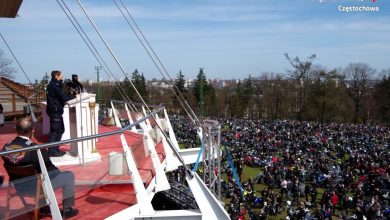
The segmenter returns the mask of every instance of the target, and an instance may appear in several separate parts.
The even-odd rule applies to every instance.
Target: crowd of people
[[[312,122],[284,121],[269,121],[233,118],[218,119],[222,128],[222,142],[227,145],[234,160],[234,165],[243,185],[242,191],[235,182],[230,166],[226,165],[223,170],[226,174],[228,181],[223,184],[223,194],[228,200],[228,211],[233,219],[244,219],[248,216],[252,219],[266,219],[271,215],[291,219],[386,219],[390,218],[389,200],[390,178],[389,151],[390,131],[389,127],[378,125],[344,124],[323,124]],[[193,143],[197,143],[189,122],[185,117],[174,116],[173,125],[176,129],[179,140],[189,140]],[[246,171],[243,165],[258,168],[258,173],[245,181],[242,177],[242,173]]]
[[[180,115],[170,115],[170,120],[178,142],[184,146],[184,148],[192,148],[197,147],[197,143],[200,141],[197,142],[197,133],[196,129],[188,118],[185,117]]]

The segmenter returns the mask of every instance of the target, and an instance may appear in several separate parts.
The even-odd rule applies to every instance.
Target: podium
[[[95,94],[82,93],[81,96],[79,94],[75,99],[68,101],[64,108],[63,118],[65,130],[61,140],[66,140],[74,138],[93,135],[98,133],[98,119],[99,105],[96,103]],[[51,157],[51,161],[56,165],[66,165],[81,164],[101,159],[101,155],[96,151],[96,145],[97,139],[92,139],[84,141],[74,142],[70,144],[71,148],[63,157]],[[42,133],[48,135],[50,132],[50,119],[46,112],[47,103],[43,101],[40,105],[42,116]]]

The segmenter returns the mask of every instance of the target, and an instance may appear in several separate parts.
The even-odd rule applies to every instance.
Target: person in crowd
[[[283,198],[283,194],[284,194],[286,195],[286,199],[287,199],[287,186],[288,184],[286,179],[283,179],[281,182],[281,187],[280,194],[281,198]]]
[[[49,157],[47,149],[41,149],[42,156],[46,166],[53,189],[62,188],[63,207],[62,214],[65,217],[71,217],[78,214],[78,209],[74,208],[75,202],[74,191],[75,183],[74,174],[70,171],[60,171],[51,161]],[[18,120],[16,124],[16,129],[17,137],[3,147],[2,151],[6,151],[15,149],[26,148],[36,145],[31,139],[34,132],[34,124],[30,117],[26,116]],[[4,163],[13,166],[21,166],[33,164],[39,173],[41,173],[41,168],[39,162],[37,151],[27,151],[20,153],[16,153],[3,156]],[[15,189],[20,192],[30,194],[35,194],[36,186],[36,179],[32,177],[23,177],[10,175],[9,179],[14,182]],[[41,207],[41,214],[48,214],[49,210],[47,206]],[[46,200],[40,200],[41,205],[45,204]]]
[[[65,96],[63,89],[63,73],[57,70],[53,70],[51,74],[51,80],[47,87],[46,94],[47,99],[47,103],[46,112],[50,118],[50,130],[48,142],[55,142],[60,141],[65,130],[64,126],[63,117],[64,107],[67,101],[68,101],[76,97],[74,96]],[[57,147],[49,148],[49,156],[54,157],[58,157],[63,156],[66,152],[61,151],[58,145]]]
[[[3,107],[1,103],[0,104],[0,127],[3,127],[4,125],[4,120]]]
[[[338,205],[339,201],[339,197],[336,193],[336,192],[333,191],[331,194],[331,198],[329,199],[331,199],[331,203],[333,208],[333,214],[335,213],[337,205]]]

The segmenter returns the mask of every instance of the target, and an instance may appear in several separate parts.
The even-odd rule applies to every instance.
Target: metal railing
[[[110,136],[118,134],[122,134],[127,130],[141,123],[147,119],[151,118],[155,114],[159,113],[159,112],[164,110],[165,107],[161,107],[147,115],[141,119],[138,120],[122,128],[115,131],[107,132],[94,135],[85,136],[56,142],[41,144],[36,145],[24,148],[11,150],[0,152],[0,156],[5,156],[11,154],[30,151],[39,150],[39,149],[55,147],[59,145],[67,144],[75,142],[83,141],[103,137]]]
[[[177,204],[185,205],[192,209],[199,209],[199,208],[194,197],[189,189],[189,187],[186,187],[179,183],[175,182],[171,183],[171,189],[167,190],[165,193],[169,198],[177,202]]]
[[[192,179],[193,178],[193,174],[191,170],[189,169],[180,153],[179,152],[175,147],[172,141],[169,136],[171,136],[170,135],[163,131],[162,127],[159,124],[159,123],[156,123],[156,127],[160,130],[162,135],[166,140],[169,147],[177,158],[181,164],[182,164],[186,171],[186,175]],[[112,103],[124,103],[128,104],[130,102],[125,102],[114,100],[112,100]],[[153,119],[157,122],[156,117],[155,118],[153,114]],[[145,110],[146,114],[148,111],[149,110]],[[151,107],[150,105],[149,107]]]
[[[49,205],[53,219],[62,219],[54,190],[56,188],[51,181],[50,173],[47,169],[43,158],[40,149],[53,147],[59,145],[82,141],[104,137],[120,134],[122,135],[127,130],[141,123],[159,113],[159,112],[164,110],[164,106],[154,111],[140,119],[120,129],[114,131],[108,132],[65,140],[51,143],[41,144],[24,148],[4,151],[0,153],[0,157],[12,154],[31,151],[36,151],[38,155],[39,163],[41,170],[42,186],[45,193],[46,202],[38,206]],[[99,171],[93,171],[95,174],[91,176],[93,178],[91,179],[86,178],[82,183],[77,185],[78,188],[77,192],[79,196],[85,196],[92,190],[103,185],[109,185],[115,183],[129,183],[130,181],[126,178],[112,178],[112,175],[122,175],[120,174],[112,174],[111,177],[106,179],[106,175],[111,172],[101,168]],[[28,208],[20,210],[13,209],[11,214],[15,216],[20,216],[32,210]],[[31,182],[24,182],[32,177],[25,177],[21,185],[16,181],[11,182],[11,187],[16,184],[25,188]],[[144,173],[145,180],[140,178],[140,181],[145,182],[153,175],[153,171],[148,169],[146,170],[150,172],[150,175]],[[84,163],[82,169],[90,169],[94,164],[89,165]],[[66,172],[76,167],[65,166],[63,170]],[[68,196],[73,196],[70,194],[62,195],[63,200]],[[128,171],[122,174],[131,175]],[[142,168],[135,167],[137,170]],[[106,157],[107,161],[110,157]],[[143,185],[139,181],[138,184]],[[135,170],[134,172],[140,175]],[[138,164],[134,161],[136,166]]]

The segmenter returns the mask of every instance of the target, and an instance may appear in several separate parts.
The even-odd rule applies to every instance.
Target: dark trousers
[[[284,188],[282,187],[280,191],[280,196],[283,201],[283,194],[287,195],[286,196],[286,200],[288,200],[287,189],[288,188]]]
[[[62,195],[63,203],[62,205],[64,209],[70,207],[74,206],[74,202],[75,198],[74,194],[75,182],[75,178],[73,172],[69,171],[64,171],[62,172],[58,170],[49,171],[49,176],[52,186],[54,190],[62,187]],[[31,176],[16,180],[13,183],[18,193],[31,195],[35,195],[36,191],[36,187],[37,177],[35,176]],[[45,199],[40,199],[40,207],[48,205]]]
[[[70,171],[64,171],[62,172],[58,171],[54,172],[56,173],[51,174],[49,173],[50,178],[53,189],[62,188],[63,198],[63,203],[62,205],[64,209],[70,207],[74,206],[74,202],[75,198],[74,196],[75,180],[74,174]]]
[[[48,140],[49,143],[54,142],[60,141],[65,130],[64,126],[63,119],[62,115],[58,114],[51,114],[50,116],[49,114],[50,120],[50,132]],[[49,148],[49,154],[54,152],[59,151],[59,146],[55,146],[57,147],[53,147]]]

